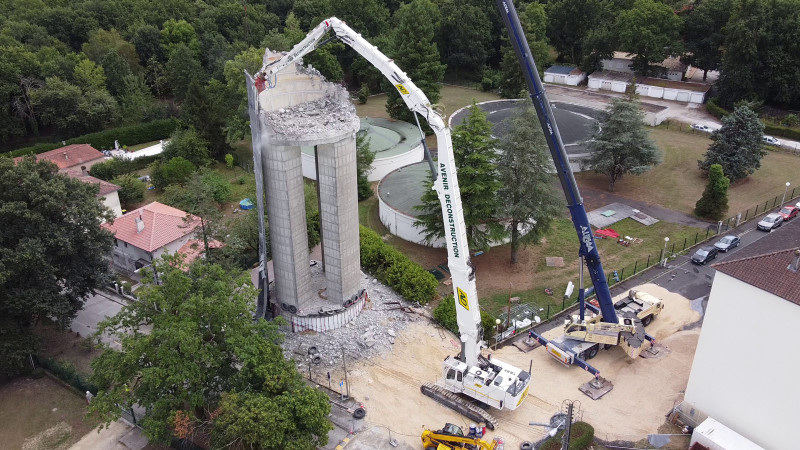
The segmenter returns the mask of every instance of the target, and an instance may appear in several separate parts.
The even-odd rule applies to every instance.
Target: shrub
[[[706,108],[709,113],[716,117],[720,119],[724,116],[729,114],[729,112],[716,104],[717,98],[710,98],[706,103]]]
[[[800,140],[800,130],[781,126],[777,125],[772,125],[766,124],[764,130],[765,134],[788,138],[794,140]]]
[[[39,361],[40,366],[51,373],[58,378],[76,389],[82,393],[90,390],[93,394],[97,394],[98,390],[97,386],[87,381],[77,370],[74,365],[68,362],[56,360],[49,358],[44,358]]]
[[[111,182],[117,185],[121,188],[118,192],[120,202],[123,209],[129,209],[130,206],[136,203],[142,202],[144,200],[145,184],[134,175],[127,174],[114,178]]]
[[[441,301],[439,305],[432,312],[433,317],[438,323],[458,336],[459,334],[457,320],[456,309],[454,297],[451,295]],[[484,334],[484,339],[490,339],[495,333],[495,318],[490,314],[481,309],[481,324]]]
[[[398,251],[385,243],[377,233],[360,225],[361,255],[361,262],[362,268],[393,289],[407,300],[426,304],[435,298],[438,283],[433,275]]]
[[[784,117],[781,121],[782,124],[787,127],[795,127],[799,125],[800,125],[800,119],[797,115],[793,114],[788,114],[788,115]]]
[[[570,432],[570,442],[568,448],[570,450],[584,450],[590,448],[592,444],[594,435],[594,430],[592,426],[584,422],[576,422],[572,424]],[[561,448],[561,442],[564,431],[560,431],[554,436],[546,441],[541,445],[540,450],[557,450]]]
[[[229,169],[233,169],[234,165],[234,158],[232,154],[226,154],[225,156],[225,160],[227,168]]]
[[[18,149],[8,153],[10,157],[15,157],[30,154],[37,154],[52,150],[66,145],[77,144],[88,144],[99,150],[113,148],[115,140],[125,145],[133,145],[161,139],[172,134],[180,125],[180,121],[173,119],[158,120],[147,123],[125,127],[110,129],[73,138],[61,143],[42,143],[29,147]]]
[[[116,157],[106,161],[96,164],[90,168],[89,173],[90,175],[103,180],[108,181],[126,174],[145,168],[160,157],[159,155],[141,157],[134,160],[124,159]]]
[[[162,189],[171,184],[182,184],[187,181],[196,168],[191,162],[181,157],[175,157],[164,163],[156,163],[152,166],[151,175],[152,181],[155,187]]]
[[[361,88],[358,93],[358,99],[360,104],[366,104],[370,95],[370,90],[367,84],[363,84]]]

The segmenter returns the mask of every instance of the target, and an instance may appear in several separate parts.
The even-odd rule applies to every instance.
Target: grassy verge
[[[563,295],[570,280],[577,286],[571,300],[576,301],[579,276],[579,260],[577,254],[579,243],[571,221],[564,219],[557,221],[538,247],[529,247],[529,251],[533,252],[532,259],[535,263],[529,276],[533,278],[532,288],[524,291],[502,292],[493,293],[481,299],[483,309],[496,313],[506,307],[510,296],[519,296],[522,302],[533,302],[544,308],[550,306],[552,313],[561,310],[563,303]],[[707,231],[662,221],[647,227],[629,218],[610,226],[622,235],[641,239],[641,243],[624,246],[611,239],[600,239],[596,241],[606,276],[611,277],[614,270],[623,279],[641,271],[649,265],[657,263],[664,245],[664,237],[670,237],[670,243],[675,244],[675,251],[682,249],[685,241],[687,246],[693,245],[696,237],[700,240],[705,238]],[[564,267],[547,267],[544,256],[563,257]],[[584,282],[587,288],[591,285],[591,281],[585,271]],[[545,288],[553,289],[554,295],[550,296],[545,293]],[[491,251],[502,251],[502,249],[494,249]]]
[[[622,196],[655,204],[692,215],[696,202],[701,196],[707,182],[697,166],[697,161],[703,159],[703,155],[711,143],[708,135],[683,131],[676,127],[669,128],[661,127],[650,130],[651,136],[662,151],[663,162],[653,170],[641,176],[627,176],[615,184],[615,193]],[[800,186],[800,174],[796,169],[800,161],[800,157],[787,152],[768,152],[761,162],[761,168],[752,175],[734,184],[729,190],[729,217],[783,193],[785,182],[790,182],[792,186]],[[585,183],[597,189],[606,190],[608,183],[607,177],[591,173],[575,174],[581,184]]]
[[[157,141],[152,141],[135,145],[129,146],[128,147],[128,151],[131,152],[139,150],[158,144],[161,141],[155,140]]]

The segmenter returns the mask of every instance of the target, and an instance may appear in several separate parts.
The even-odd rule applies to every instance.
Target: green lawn
[[[707,182],[698,168],[697,161],[703,159],[703,154],[712,142],[707,135],[664,128],[655,128],[650,130],[651,136],[662,151],[663,162],[653,170],[640,176],[627,176],[616,183],[615,192],[621,196],[661,205],[668,208],[692,214],[696,202],[701,196]],[[770,151],[762,160],[761,168],[752,175],[732,186],[729,190],[729,217],[761,203],[763,210],[763,203],[783,194],[785,181],[800,188],[800,173],[797,169],[800,164],[800,157],[790,153]],[[591,173],[575,174],[581,184],[586,184],[599,189],[608,190],[608,177]],[[800,195],[799,188],[795,194]]]
[[[128,147],[128,151],[131,152],[139,150],[158,144],[161,141],[155,140],[157,141],[152,141],[135,145],[129,146]]]

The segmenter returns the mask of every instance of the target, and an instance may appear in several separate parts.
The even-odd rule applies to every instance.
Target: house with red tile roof
[[[115,268],[130,273],[143,267],[147,266],[167,252],[174,254],[190,241],[196,238],[196,232],[200,226],[200,219],[181,210],[157,202],[153,202],[123,215],[112,222],[103,224],[103,227],[111,232],[115,238],[112,254],[112,261]]]
[[[688,383],[680,410],[697,423],[710,417],[748,439],[760,448],[795,448],[798,441],[793,428],[797,426],[797,372],[800,367],[800,354],[797,350],[797,332],[800,321],[800,219],[796,218],[766,235],[753,229],[749,233],[758,233],[758,240],[744,247],[732,250],[732,258],[710,266],[716,270]]]
[[[89,175],[88,170],[95,164],[105,161],[105,156],[88,144],[74,144],[35,155],[37,161],[46,160],[52,162],[58,166],[59,172],[78,179],[84,182],[97,185],[101,188],[97,196],[105,206],[111,210],[117,218],[122,214],[118,193],[121,187]],[[25,156],[14,158],[16,164]]]
[[[60,173],[67,173],[73,176],[79,176],[90,169],[95,164],[105,161],[105,155],[88,144],[74,144],[35,155],[37,160],[47,160],[55,163],[58,167]],[[17,162],[24,157],[18,157],[14,159]]]

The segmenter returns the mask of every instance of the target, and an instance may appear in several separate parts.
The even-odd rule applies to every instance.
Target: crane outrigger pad
[[[486,411],[461,397],[457,394],[450,391],[436,384],[426,382],[421,387],[421,392],[427,396],[431,397],[439,403],[452,409],[472,420],[485,423],[487,428],[494,430],[498,423],[497,419]]]
[[[660,343],[652,343],[650,347],[646,350],[642,352],[639,356],[646,359],[659,359],[664,357],[668,355],[671,351],[668,347]]]
[[[613,389],[613,383],[603,377],[597,376],[590,381],[580,386],[579,390],[594,400],[598,399]]]

